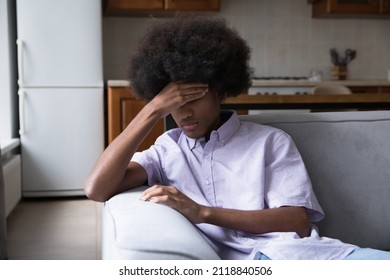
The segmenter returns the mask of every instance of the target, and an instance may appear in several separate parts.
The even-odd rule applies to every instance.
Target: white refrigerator
[[[83,183],[104,148],[104,90],[102,60],[102,23],[101,0],[17,0],[16,6],[17,22],[17,35],[20,133],[22,161],[22,193],[24,197],[68,196],[83,195]]]

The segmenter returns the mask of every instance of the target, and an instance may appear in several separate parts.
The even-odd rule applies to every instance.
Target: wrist
[[[171,112],[167,112],[167,109],[163,106],[165,105],[160,103],[158,99],[154,98],[145,105],[144,108],[150,113],[160,119],[165,117]]]
[[[199,214],[200,223],[208,223],[209,220],[211,215],[212,209],[211,207],[205,206],[201,206],[201,208]]]
[[[162,110],[156,105],[151,102],[153,101],[150,101],[144,106],[138,114],[137,113],[136,119],[138,119],[142,122],[143,121],[154,123],[158,122],[161,119],[165,117],[163,114]]]

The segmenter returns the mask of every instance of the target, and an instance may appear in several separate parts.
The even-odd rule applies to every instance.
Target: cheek
[[[207,104],[203,107],[205,109],[202,111],[207,112],[208,118],[213,119],[218,116],[219,116],[220,112],[220,105],[217,101],[213,100],[211,102]]]
[[[167,123],[168,127],[172,127],[174,125],[178,126],[180,119],[177,113],[175,112],[171,112],[170,116],[169,118],[169,114],[167,118],[167,122],[170,122],[173,118],[174,123]]]

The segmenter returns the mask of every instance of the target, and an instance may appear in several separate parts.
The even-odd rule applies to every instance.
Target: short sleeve
[[[171,150],[178,136],[179,130],[178,132],[176,129],[166,132],[157,138],[156,142],[148,149],[134,154],[131,160],[138,163],[144,168],[147,173],[148,177],[148,185],[152,186],[156,184],[167,184],[167,182],[163,167],[164,159],[166,157],[167,151]]]
[[[270,208],[285,206],[301,206],[307,208],[309,213],[309,218],[312,223],[321,220],[324,216],[323,211],[313,191],[312,185],[303,160],[296,146],[289,135],[281,131],[273,137],[266,154],[265,181],[265,198],[266,202]]]

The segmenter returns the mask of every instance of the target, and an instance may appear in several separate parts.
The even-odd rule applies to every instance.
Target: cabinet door
[[[367,16],[380,15],[381,7],[383,6],[382,2],[390,0],[311,0],[312,6],[312,14],[314,18],[329,18],[336,17]]]
[[[108,145],[122,132],[137,114],[138,114],[145,104],[143,101],[137,100],[133,93],[128,88],[124,87],[109,87],[108,90]],[[161,135],[164,131],[164,121],[160,120],[148,136],[141,145],[137,151],[141,151],[150,147],[155,141],[157,137]]]
[[[148,1],[142,0],[104,0],[104,15],[117,15],[121,16],[136,11],[164,10],[164,0],[146,0]]]
[[[121,109],[121,130],[123,131],[132,120],[144,106],[145,103],[130,99],[122,100]],[[142,151],[148,149],[164,131],[164,124],[163,120],[160,120],[145,139],[136,151]]]
[[[368,93],[366,94],[373,93],[378,93],[379,88],[376,86],[351,86],[349,87],[353,93]]]
[[[386,14],[390,14],[390,0],[382,0],[381,3],[381,7],[380,9],[381,13]]]
[[[180,10],[184,11],[187,10],[192,11],[215,11],[219,10],[219,0],[165,0],[165,9],[168,10]]]
[[[390,87],[385,86],[381,86],[380,88],[379,86],[379,93],[390,93]]]
[[[364,14],[373,13],[377,13],[379,12],[380,4],[380,0],[331,0],[330,2],[329,9],[330,7],[330,12],[351,13],[360,13]]]

